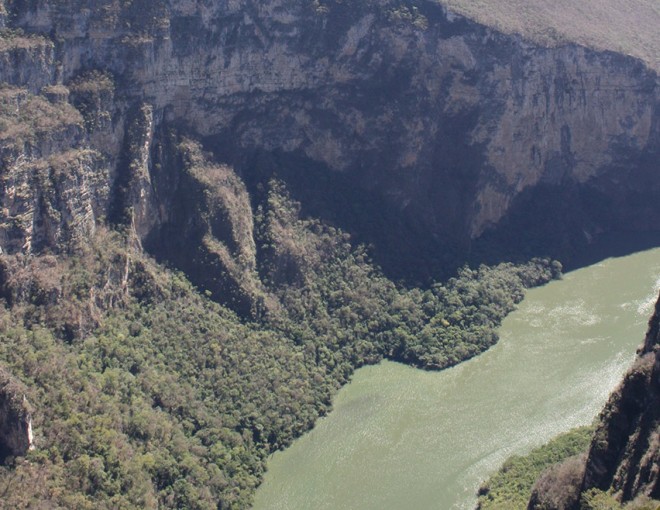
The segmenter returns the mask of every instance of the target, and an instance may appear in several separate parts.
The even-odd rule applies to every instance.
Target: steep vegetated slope
[[[333,394],[361,364],[375,362],[385,356],[432,368],[447,367],[488,347],[495,339],[493,328],[522,296],[524,286],[545,282],[553,275],[547,263],[466,270],[456,279],[425,292],[399,290],[369,262],[362,251],[351,248],[347,236],[316,221],[298,219],[297,208],[274,185],[258,223],[265,255],[262,269],[267,315],[257,322],[242,322],[234,313],[204,297],[181,275],[166,270],[144,255],[134,234],[109,233],[101,226],[89,245],[66,257],[13,255],[2,258],[2,340],[0,350],[1,365],[23,382],[22,394],[34,409],[35,449],[23,460],[27,447],[13,451],[0,471],[0,492],[6,505],[17,508],[54,504],[64,508],[246,508],[264,472],[265,457],[311,427],[317,417],[328,412]],[[3,452],[19,433],[2,435]],[[38,488],[32,491],[17,490],[26,485]]]
[[[649,326],[645,340],[633,365],[618,388],[613,393],[597,420],[595,430],[576,430],[558,438],[525,457],[513,457],[481,488],[478,508],[483,510],[503,508],[538,510],[656,510],[660,504],[660,333],[660,298]]]
[[[505,35],[452,14],[436,2],[271,0],[263,2],[72,0],[5,0],[0,6],[0,367],[3,371],[0,494],[10,508],[246,508],[262,475],[266,456],[312,426],[356,367],[387,357],[426,368],[441,369],[481,352],[496,340],[494,329],[529,287],[558,276],[559,265],[531,255],[569,255],[602,232],[621,229],[655,230],[657,223],[658,98],[657,75],[641,61],[573,45],[548,48]],[[528,262],[454,271],[467,258],[500,260],[506,253]],[[392,278],[406,278],[407,286],[393,284]]]
[[[537,479],[545,470],[573,456],[571,463],[584,462],[580,455],[584,456],[593,435],[593,427],[581,427],[565,433],[555,438],[548,443],[533,450],[525,456],[513,456],[504,463],[497,473],[491,476],[480,488],[477,510],[526,510],[532,488]],[[570,494],[570,490],[566,489],[563,494]]]

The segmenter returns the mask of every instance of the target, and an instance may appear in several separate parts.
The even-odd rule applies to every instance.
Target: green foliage
[[[502,265],[495,268],[463,269],[455,279],[427,290],[397,288],[371,263],[363,248],[353,248],[347,235],[315,220],[303,219],[281,184],[274,182],[257,215],[258,270],[268,304],[260,321],[246,322],[193,287],[183,275],[167,270],[142,254],[130,236],[100,231],[94,243],[82,253],[68,258],[7,256],[0,257],[0,343],[0,366],[24,383],[32,407],[37,450],[0,472],[0,492],[9,508],[34,507],[45,501],[69,509],[138,508],[240,509],[249,507],[255,489],[263,477],[266,457],[312,427],[318,416],[329,412],[332,397],[359,366],[388,357],[432,369],[446,367],[484,350],[495,341],[494,327],[522,296],[525,287],[547,281],[554,274],[548,261],[535,261],[525,266]],[[18,485],[40,487],[32,493],[14,490]]]
[[[382,356],[428,369],[446,368],[482,352],[497,341],[495,329],[523,297],[525,288],[542,284],[560,275],[560,266],[547,260],[536,259],[522,266],[505,263],[494,267],[481,266],[476,270],[465,267],[445,285],[437,284],[429,291],[400,289],[382,275],[369,260],[363,249],[352,249],[347,236],[314,220],[299,220],[299,205],[290,199],[280,183],[272,181],[266,207],[258,213],[265,261],[262,272],[266,282],[285,306],[300,342],[349,350],[359,349],[347,356],[360,364]]]
[[[660,509],[660,501],[650,499],[644,496],[640,496],[633,501],[625,504],[620,503],[611,493],[595,489],[591,489],[583,494],[580,504],[581,510],[656,510]]]
[[[527,264],[518,266],[505,262],[494,267],[481,266],[475,270],[465,267],[460,270],[457,277],[450,279],[446,285],[434,285],[431,296],[422,303],[422,309],[430,312],[422,318],[424,325],[420,331],[398,339],[398,344],[391,344],[393,357],[402,361],[427,368],[439,369],[448,367],[482,352],[497,341],[496,329],[507,314],[511,312],[522,299],[526,288],[544,283],[559,276],[558,270],[548,260],[535,259]]]
[[[4,313],[0,360],[29,387],[28,398],[33,405],[38,452],[0,478],[0,494],[18,478],[30,480],[38,474],[55,504],[70,508],[215,508],[219,499],[226,508],[245,508],[263,471],[263,457],[270,447],[264,440],[257,446],[249,418],[255,415],[267,421],[269,407],[293,405],[288,389],[264,391],[273,384],[272,377],[284,364],[289,375],[306,369],[285,341],[242,325],[234,315],[201,298],[182,277],[161,270],[135,253],[129,255],[111,237],[84,256],[58,267],[61,278],[55,283],[64,300],[35,304],[35,299]],[[53,326],[71,322],[91,329],[70,340]],[[267,434],[282,435],[283,424],[274,421],[267,424]],[[43,287],[28,276],[22,281],[41,295]],[[298,404],[300,423],[305,411],[317,416],[311,405]],[[18,493],[4,502],[12,507],[13,497],[26,498]],[[75,317],[63,301],[74,303]],[[264,368],[250,373],[248,367]]]
[[[531,451],[528,455],[511,457],[503,465],[498,472],[491,476],[480,488],[478,506],[479,510],[526,510],[532,488],[537,479],[545,469],[564,460],[587,450],[593,434],[593,427],[581,427],[561,435],[551,441],[547,444]]]

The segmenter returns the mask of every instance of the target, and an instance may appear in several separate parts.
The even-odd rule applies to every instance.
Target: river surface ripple
[[[265,481],[257,492],[255,510],[466,510],[474,508],[476,488],[510,455],[525,453],[565,430],[592,422],[623,375],[642,339],[660,287],[660,248],[610,260],[566,274],[563,279],[530,291],[518,310],[508,316],[499,331],[501,341],[489,351],[459,366],[437,373],[425,372],[389,361],[358,370],[352,381],[339,392],[330,415],[285,451],[271,456]]]

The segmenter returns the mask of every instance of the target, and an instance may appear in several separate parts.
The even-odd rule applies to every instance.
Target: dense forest
[[[559,276],[560,265],[539,259],[522,266],[503,264],[493,267],[463,268],[454,278],[425,290],[404,288],[389,281],[370,260],[366,248],[352,245],[348,235],[319,221],[300,217],[300,206],[289,197],[281,181],[272,180],[257,213],[258,272],[264,284],[264,312],[256,319],[241,317],[210,299],[209,294],[192,286],[183,274],[166,268],[144,254],[131,231],[98,230],[92,243],[67,257],[8,255],[0,257],[0,336],[0,364],[23,388],[32,411],[36,448],[24,457],[7,457],[0,473],[0,493],[6,508],[47,508],[88,509],[111,508],[247,508],[264,473],[266,457],[312,427],[318,416],[329,412],[333,396],[359,366],[386,358],[429,369],[445,368],[483,351],[496,341],[495,327],[523,296],[524,289]]]
[[[594,426],[576,428],[558,436],[546,444],[533,450],[527,455],[510,457],[480,488],[477,510],[554,510],[565,507],[564,501],[579,494],[580,483],[585,459],[596,429]],[[657,510],[659,502],[642,495],[625,504],[620,503],[611,492],[595,489],[591,489],[580,495],[578,510]],[[530,496],[537,491],[544,492],[544,502],[530,500]]]
[[[561,264],[606,233],[657,233],[660,215],[658,195],[657,9],[644,0],[584,9],[540,2],[447,0],[294,0],[219,2],[180,0],[0,0],[0,507],[15,509],[248,509],[271,453],[287,446],[331,410],[333,398],[358,367],[388,359],[431,371],[447,368],[484,351],[497,341],[496,328],[529,288],[561,276]],[[593,494],[593,501],[606,501],[608,494]]]

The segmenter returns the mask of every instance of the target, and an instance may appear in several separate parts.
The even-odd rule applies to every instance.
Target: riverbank
[[[477,486],[510,455],[525,453],[565,430],[590,423],[627,367],[644,332],[657,291],[657,282],[660,275],[660,250],[656,249],[604,262],[566,274],[564,279],[530,291],[518,310],[507,317],[499,330],[500,342],[489,351],[465,363],[439,373],[430,373],[389,362],[360,369],[334,401],[334,411],[286,451],[274,454],[265,481],[257,493],[254,509],[395,509],[405,507],[424,509],[473,509]]]

